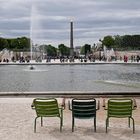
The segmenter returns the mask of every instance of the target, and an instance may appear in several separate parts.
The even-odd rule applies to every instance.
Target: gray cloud
[[[17,0],[0,0],[0,28],[1,36],[8,37],[30,36],[30,29],[32,29],[32,37],[34,43],[50,43],[53,45],[57,45],[60,43],[64,43],[69,46],[69,23],[72,18],[74,22],[74,42],[75,46],[78,45],[83,45],[84,43],[88,43],[92,44],[96,42],[101,38],[102,38],[106,35],[114,35],[121,34],[119,35],[130,34],[139,34],[140,12],[140,1],[136,0],[92,0],[76,0],[78,1],[72,0],[71,1],[65,0],[23,0],[25,1]]]

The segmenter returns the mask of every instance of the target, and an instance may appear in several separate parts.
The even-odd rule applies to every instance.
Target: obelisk
[[[74,56],[73,43],[73,21],[71,19],[70,24],[70,56]]]

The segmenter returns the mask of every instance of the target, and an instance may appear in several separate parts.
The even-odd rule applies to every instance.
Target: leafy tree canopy
[[[70,54],[70,48],[64,45],[64,44],[60,44],[58,45],[59,51],[61,54],[61,55],[65,56],[69,56]]]
[[[87,55],[87,54],[91,52],[91,45],[87,44],[83,45],[85,46],[82,46],[81,50],[81,54]]]
[[[103,45],[108,46],[106,47],[111,48],[115,43],[115,41],[113,37],[111,36],[105,36],[103,40],[102,41]]]

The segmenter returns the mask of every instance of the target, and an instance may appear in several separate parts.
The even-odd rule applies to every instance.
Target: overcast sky
[[[0,0],[0,36],[10,38],[25,36],[32,36],[33,43],[45,44],[51,44],[56,46],[61,43],[63,43],[69,46],[70,28],[70,20],[72,19],[74,23],[74,46],[84,45],[86,43],[93,44],[99,42],[97,41],[107,35],[115,35],[136,34],[140,34],[140,0]],[[29,33],[32,32],[32,34]]]

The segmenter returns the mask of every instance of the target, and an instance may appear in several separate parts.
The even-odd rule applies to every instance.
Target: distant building
[[[74,49],[74,51],[77,57],[78,56],[80,55],[81,47],[81,46],[76,46]]]

